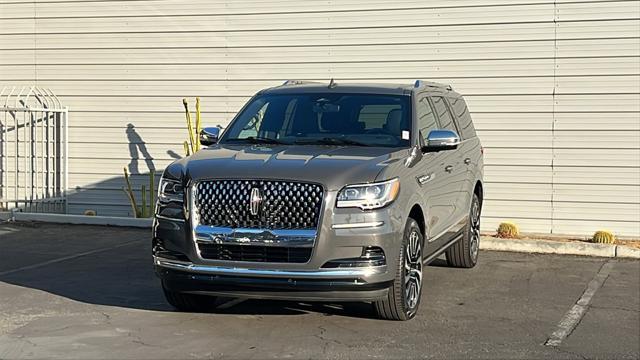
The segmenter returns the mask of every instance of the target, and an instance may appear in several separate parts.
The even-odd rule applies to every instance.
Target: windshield
[[[411,113],[410,97],[401,95],[336,94],[316,93],[312,94],[266,95],[256,97],[239,113],[219,142],[228,144],[241,143],[291,144],[308,145],[314,144],[331,145],[398,147],[408,147],[410,143]]]

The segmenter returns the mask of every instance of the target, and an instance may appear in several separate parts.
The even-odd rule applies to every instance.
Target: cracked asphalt
[[[407,322],[389,322],[375,319],[370,304],[323,304],[248,300],[222,303],[213,313],[178,313],[166,304],[151,265],[149,240],[150,232],[146,230],[87,226],[1,223],[0,231],[0,359],[54,358],[75,359],[288,358],[545,358],[580,359],[603,358],[640,358],[640,261],[615,261],[602,287],[595,293],[586,313],[577,326],[557,347],[543,345],[563,317],[581,296],[590,282],[608,259],[582,257],[481,252],[479,265],[471,270],[446,268],[441,260],[426,269],[425,285],[420,312],[414,320]]]

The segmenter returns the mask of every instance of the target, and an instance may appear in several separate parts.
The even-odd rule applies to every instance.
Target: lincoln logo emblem
[[[262,200],[262,194],[259,188],[252,188],[250,196],[250,201],[249,206],[251,215],[256,216],[258,215],[260,210]]]

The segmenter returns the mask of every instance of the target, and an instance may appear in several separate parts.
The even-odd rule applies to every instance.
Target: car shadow
[[[148,230],[99,226],[79,226],[59,224],[27,223],[0,223],[0,245],[4,249],[0,254],[0,291],[11,294],[5,284],[38,290],[83,303],[155,311],[176,311],[164,300],[159,279],[155,276],[150,255],[151,251]],[[217,300],[216,307],[211,309],[211,313],[226,315],[298,315],[317,313],[326,316],[340,316],[375,319],[371,303],[328,303],[248,299],[244,300],[226,298]]]

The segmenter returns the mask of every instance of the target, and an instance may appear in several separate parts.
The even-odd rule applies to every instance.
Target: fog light
[[[155,256],[160,257],[165,259],[183,261],[187,262],[191,260],[183,253],[166,249],[163,240],[155,237],[152,241],[152,254]]]
[[[357,258],[351,258],[331,260],[323,265],[322,268],[343,268],[366,267],[370,267],[386,265],[386,261],[385,257],[384,252],[380,247],[364,247],[361,256]]]

